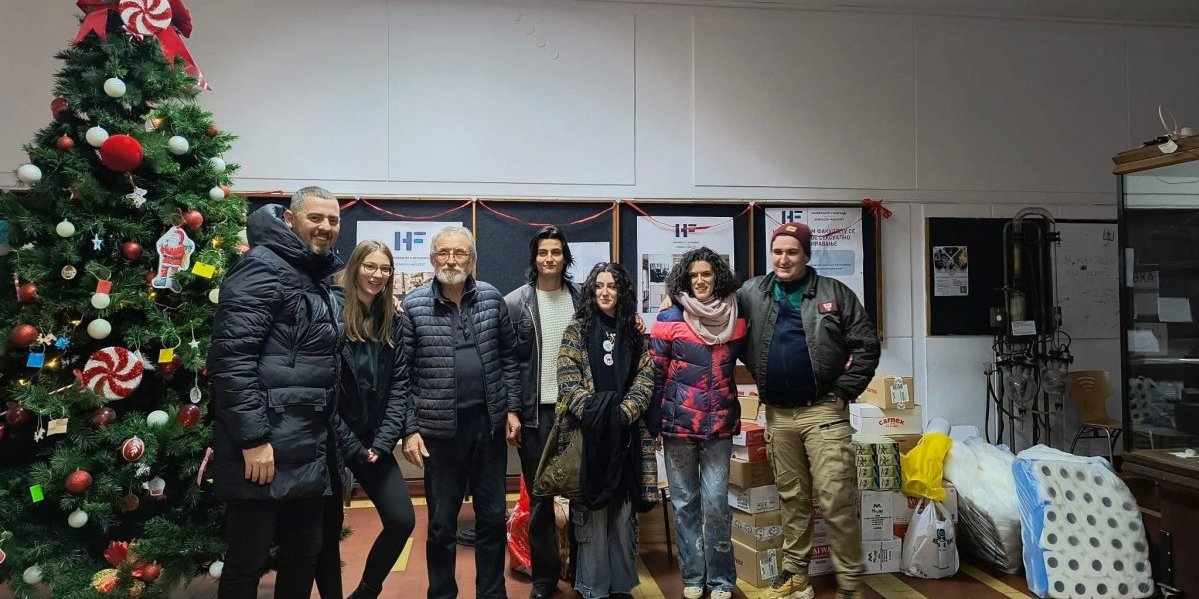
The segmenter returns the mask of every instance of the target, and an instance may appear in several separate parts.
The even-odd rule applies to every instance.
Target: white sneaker
[[[710,594],[710,599],[731,599],[732,595],[731,590],[712,590]]]
[[[704,590],[703,586],[695,587],[688,586],[684,588],[683,593],[684,599],[699,599],[703,596]]]

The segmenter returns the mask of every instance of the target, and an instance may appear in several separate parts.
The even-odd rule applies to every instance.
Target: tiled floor
[[[964,563],[957,576],[943,580],[924,580],[889,574],[875,575],[866,578],[865,599],[922,599],[927,598],[964,599],[996,599],[1032,597],[1027,591],[1022,576],[1012,576]],[[387,580],[382,597],[389,599],[419,599],[425,596],[427,582],[424,543],[427,515],[423,498],[416,500],[416,531]],[[368,500],[357,500],[347,512],[346,523],[355,533],[342,544],[342,559],[347,564],[343,576],[345,592],[349,593],[357,583],[365,556],[380,527],[376,513]],[[683,596],[677,565],[668,563],[665,544],[654,544],[641,547],[639,565],[641,584],[633,594],[638,599],[679,599]],[[474,597],[473,550],[459,546],[456,564],[460,598],[467,599]],[[182,599],[211,599],[215,597],[215,585],[212,579],[205,576],[172,596]],[[509,572],[507,578],[507,594],[513,599],[526,599],[530,591],[529,581],[521,575]],[[813,579],[817,599],[830,599],[835,591],[835,582],[830,575]],[[756,599],[762,592],[740,581],[734,599]],[[260,587],[259,598],[266,599],[273,596],[273,575],[268,575]],[[575,595],[565,583],[560,583],[561,599],[574,599]],[[472,510],[467,503],[460,519],[465,523],[472,519]],[[319,597],[314,590],[313,598]]]

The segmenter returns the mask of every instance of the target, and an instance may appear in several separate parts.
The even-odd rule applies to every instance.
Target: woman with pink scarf
[[[729,599],[736,580],[731,543],[731,516],[727,495],[732,436],[740,431],[740,412],[734,375],[737,354],[747,332],[747,319],[738,315],[737,281],[724,258],[705,246],[685,253],[667,277],[667,292],[674,305],[659,313],[651,335],[650,349],[655,365],[655,384],[647,422],[651,435],[661,433],[671,500],[676,513],[676,534],[685,599],[700,599],[708,586],[711,599]]]

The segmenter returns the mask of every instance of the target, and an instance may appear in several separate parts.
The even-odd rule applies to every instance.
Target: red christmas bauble
[[[59,120],[64,120],[69,114],[69,103],[65,98],[55,97],[50,104],[50,108],[54,119]]]
[[[3,439],[6,433],[7,429],[7,424],[3,422],[0,422],[0,439]]]
[[[143,248],[139,243],[132,241],[126,241],[122,246],[122,255],[126,260],[133,261],[140,259],[143,253]]]
[[[87,471],[81,470],[77,470],[66,477],[64,485],[65,489],[70,493],[76,495],[83,495],[92,483],[92,476]]]
[[[31,282],[20,286],[18,290],[18,302],[25,304],[30,304],[37,300],[38,288],[36,284]]]
[[[145,450],[145,444],[139,437],[131,437],[122,443],[120,449],[120,453],[123,459],[130,462],[134,462],[141,458]]]
[[[171,375],[175,374],[182,366],[182,359],[178,356],[174,356],[170,362],[160,364],[159,368],[164,374]]]
[[[183,213],[183,219],[185,224],[190,230],[195,231],[201,228],[205,219],[199,211],[194,210],[190,210]]]
[[[209,375],[209,371],[206,366],[202,367],[199,371],[199,375],[204,377],[208,377]]]
[[[28,324],[21,324],[14,328],[10,335],[10,339],[13,345],[18,348],[25,348],[32,344],[37,338],[39,334],[37,328]]]
[[[73,139],[69,135],[64,134],[56,140],[56,147],[61,150],[68,150],[74,147],[75,143]]]
[[[159,578],[161,574],[161,566],[155,563],[149,563],[140,568],[141,572],[140,579],[146,582],[152,582]]]
[[[206,131],[206,135],[210,137],[216,137],[219,133],[219,127],[215,124],[213,124],[208,127]]]
[[[32,412],[20,404],[13,403],[8,406],[5,416],[6,420],[11,426],[20,427],[31,422],[33,417]]]
[[[103,428],[116,421],[117,415],[114,409],[110,407],[105,406],[96,409],[92,414],[90,422],[93,427],[98,429]]]
[[[198,406],[189,403],[180,406],[177,413],[177,419],[183,427],[188,427],[194,425],[199,421],[202,412]]]
[[[110,169],[119,172],[126,172],[134,170],[141,165],[144,156],[141,144],[133,137],[123,134],[116,134],[107,138],[100,147],[101,162]]]
[[[231,194],[231,190],[228,186],[224,185],[219,185],[218,187],[222,190],[226,198],[228,198]]]

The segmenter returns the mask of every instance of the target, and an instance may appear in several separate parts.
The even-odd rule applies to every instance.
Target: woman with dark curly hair
[[[653,365],[638,327],[633,284],[624,268],[614,263],[597,263],[582,287],[580,306],[564,334],[558,360],[559,399],[556,408],[558,444],[554,450],[561,452],[576,434],[582,435],[581,492],[571,499],[571,518],[577,547],[574,586],[584,599],[629,598],[639,579],[636,566],[637,534],[635,512],[657,501],[657,475],[651,439],[641,418],[649,403],[653,382]]]
[[[686,252],[667,277],[667,292],[674,305],[659,313],[650,339],[650,352],[655,365],[655,380],[648,421],[650,434],[662,436],[671,501],[676,513],[676,534],[685,599],[700,599],[707,585],[711,590],[710,599],[729,599],[736,579],[731,543],[731,514],[727,499],[732,436],[740,431],[740,409],[734,377],[736,358],[747,332],[746,318],[738,316],[737,281],[724,259],[706,246]]]

